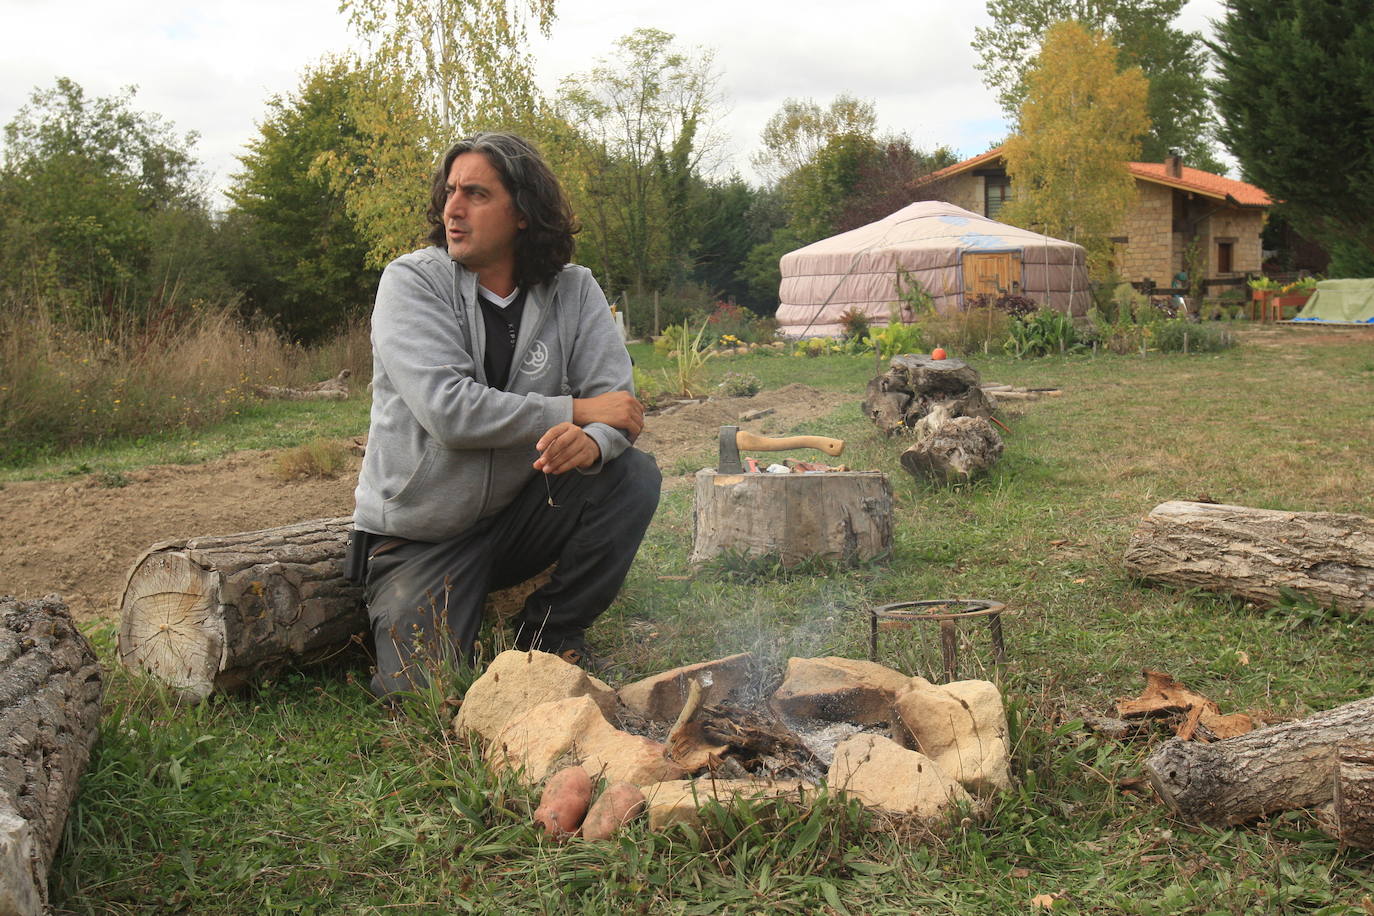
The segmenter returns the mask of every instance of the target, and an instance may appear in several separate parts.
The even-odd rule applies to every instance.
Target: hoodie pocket
[[[384,500],[383,505],[384,511],[410,504],[425,487],[431,476],[437,456],[437,450],[432,446],[427,446],[422,455],[421,459],[400,490],[395,495]]]

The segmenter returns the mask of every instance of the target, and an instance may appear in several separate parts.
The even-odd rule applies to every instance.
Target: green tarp
[[[1296,322],[1374,324],[1374,279],[1337,279],[1319,281],[1313,294],[1307,301],[1304,307],[1292,320]]]

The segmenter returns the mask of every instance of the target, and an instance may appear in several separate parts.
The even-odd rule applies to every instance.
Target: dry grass
[[[41,302],[28,304],[0,304],[0,464],[12,464],[77,446],[208,425],[236,415],[253,403],[252,385],[297,386],[332,376],[342,368],[352,369],[360,391],[365,388],[372,368],[365,324],[355,322],[334,339],[309,352],[288,341],[272,328],[244,321],[230,305],[199,305],[169,310],[147,321],[66,314]]]
[[[281,451],[275,458],[273,470],[276,477],[285,481],[318,478],[334,478],[349,465],[349,448],[336,440],[316,439],[302,445]]]

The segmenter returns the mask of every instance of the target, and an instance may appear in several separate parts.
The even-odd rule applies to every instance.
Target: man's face
[[[447,198],[443,212],[448,251],[453,258],[478,275],[479,282],[503,296],[514,279],[515,243],[518,233],[528,225],[517,211],[497,171],[483,153],[467,152],[456,157],[451,166],[446,184]]]

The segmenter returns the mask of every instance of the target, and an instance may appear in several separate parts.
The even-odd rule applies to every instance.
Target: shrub
[[[903,268],[898,268],[896,279],[896,290],[900,300],[893,312],[900,312],[894,315],[891,323],[919,318],[934,311],[934,300],[929,292]]]
[[[758,377],[752,374],[730,371],[722,377],[716,388],[721,395],[728,397],[752,397],[762,389],[762,383]]]
[[[1212,324],[1195,323],[1184,319],[1175,319],[1156,323],[1151,329],[1150,345],[1161,352],[1183,352],[1186,335],[1188,352],[1217,352],[1237,345],[1235,335],[1227,328]]]
[[[680,335],[681,345],[677,348],[673,366],[661,370],[667,386],[666,393],[678,394],[684,397],[695,397],[700,388],[706,362],[718,352],[712,348],[713,341],[704,340],[707,323],[703,322],[695,337],[690,336],[690,327],[685,321],[674,333]]]
[[[349,452],[348,447],[339,442],[325,439],[317,439],[302,445],[282,451],[276,457],[273,468],[275,476],[285,481],[315,478],[333,478],[348,465]]]
[[[752,342],[753,338],[752,327],[755,315],[743,307],[735,304],[717,301],[706,319],[709,334],[716,340],[726,336],[733,336],[737,341]]]
[[[1050,308],[1043,308],[1024,316],[1016,316],[1011,319],[1010,338],[1005,345],[1005,350],[1019,358],[1027,356],[1043,356],[1070,351],[1080,347],[1072,319],[1066,313]]]
[[[877,351],[882,359],[888,359],[899,354],[923,352],[926,348],[925,343],[926,338],[922,325],[916,324],[891,323],[881,329],[873,330],[865,341],[867,346]]]
[[[921,323],[927,341],[950,351],[965,354],[1000,352],[1008,339],[1010,319],[1006,313],[990,307],[983,307],[943,314],[935,313],[923,319]]]
[[[841,315],[839,321],[843,328],[843,336],[845,340],[861,340],[870,334],[870,322],[868,314],[860,309],[851,307]]]

